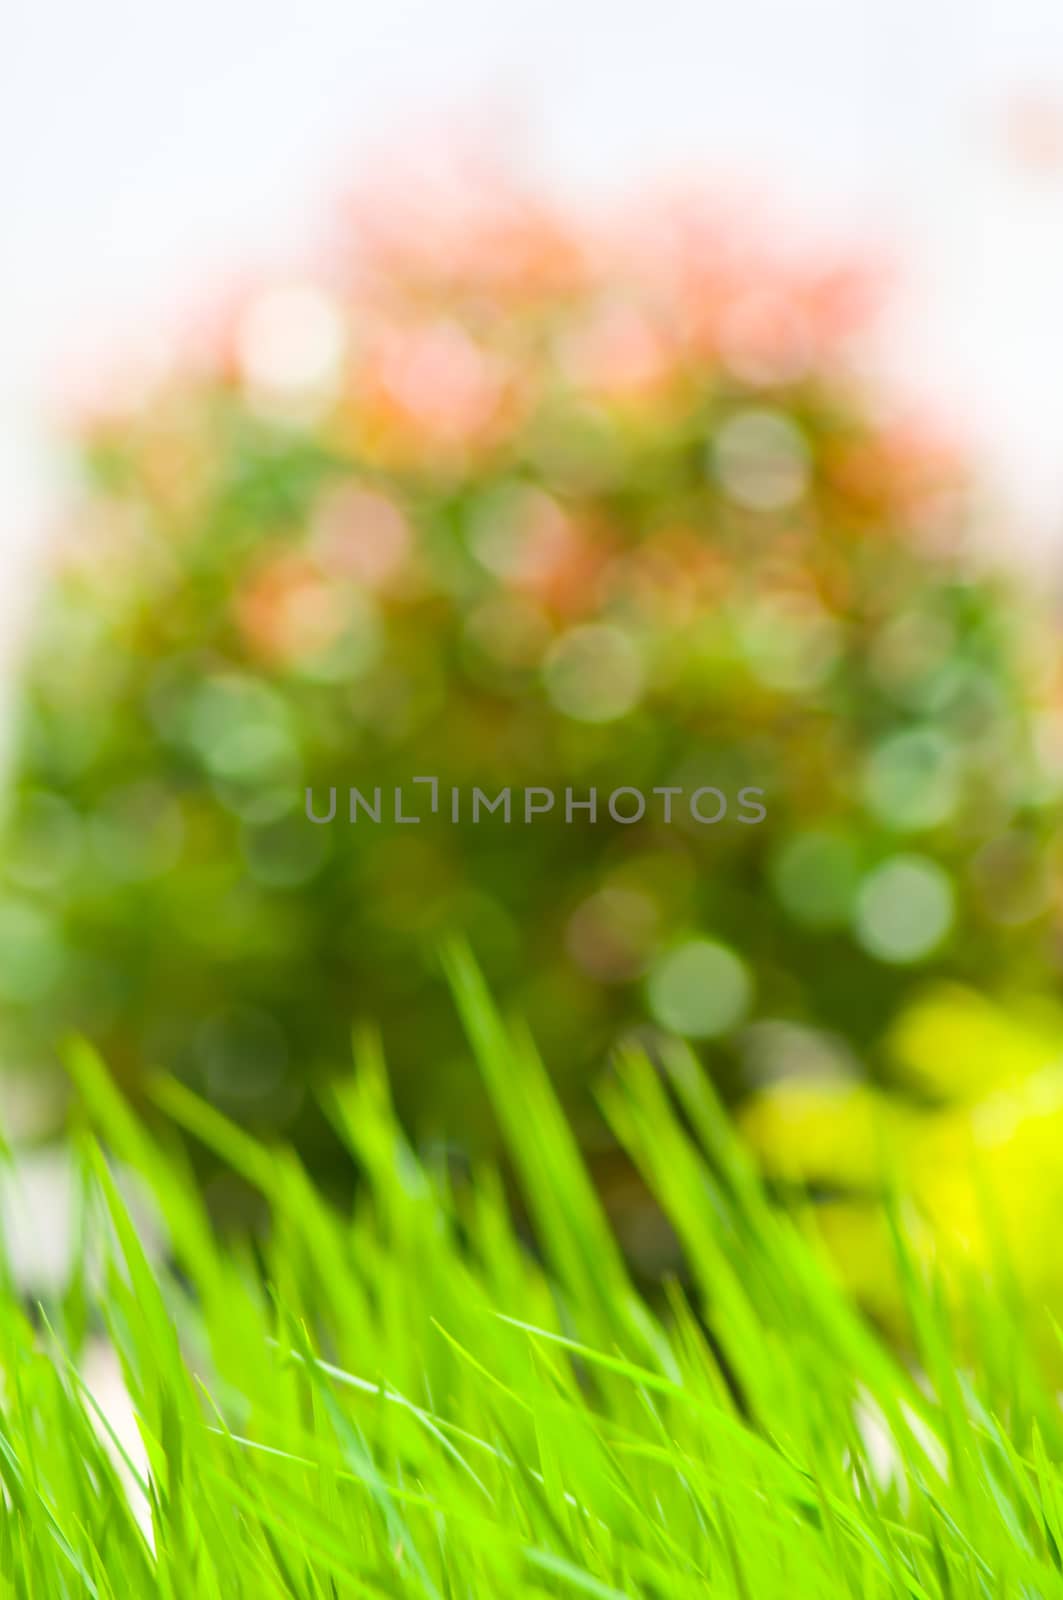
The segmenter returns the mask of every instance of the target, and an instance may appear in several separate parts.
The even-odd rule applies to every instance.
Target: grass
[[[355,1075],[335,1093],[330,1109],[364,1177],[352,1214],[330,1208],[291,1152],[264,1148],[170,1080],[155,1087],[160,1110],[262,1192],[272,1219],[264,1240],[240,1247],[218,1241],[175,1141],[148,1135],[89,1050],[78,1046],[70,1062],[91,1121],[79,1138],[84,1246],[69,1288],[30,1315],[5,1281],[0,1329],[0,1593],[26,1600],[273,1597],[594,1597],[815,1600],[819,1597],[1063,1597],[1063,1415],[1024,1335],[1011,1293],[973,1292],[965,1312],[970,1341],[961,1371],[944,1295],[895,1235],[910,1327],[910,1355],[901,1360],[867,1327],[809,1241],[768,1203],[694,1064],[679,1052],[666,1075],[634,1056],[621,1063],[602,1094],[607,1115],[673,1223],[688,1269],[652,1307],[635,1289],[531,1043],[499,1020],[470,961],[450,955],[451,981],[523,1193],[536,1247],[516,1228],[498,1173],[481,1169],[466,1181],[423,1166],[394,1124],[380,1052],[370,1037],[358,1040]],[[126,1452],[79,1375],[86,1337],[104,1329],[118,1354],[143,1441],[143,1463]],[[150,1263],[123,1198],[129,1168],[150,1188],[168,1240],[169,1269]]]

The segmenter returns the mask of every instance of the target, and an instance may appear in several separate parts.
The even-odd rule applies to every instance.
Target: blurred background
[[[649,1274],[670,1264],[630,1176],[603,1141],[589,1084],[619,1040],[691,1039],[781,1188],[815,1196],[823,1231],[870,1302],[889,1315],[877,1248],[880,1142],[894,1140],[925,1216],[967,1252],[983,1248],[975,1169],[988,1162],[1023,1270],[1055,1296],[1063,1289],[1052,1246],[1063,1196],[1052,1153],[1063,1126],[1061,711],[1056,605],[1063,568],[1063,323],[1063,16],[1049,3],[668,5],[649,17],[606,6],[202,6],[15,5],[6,40],[0,124],[6,243],[0,262],[0,586],[9,765],[0,945],[8,1131],[46,1142],[61,1112],[56,1039],[84,1028],[133,1088],[148,1064],[176,1070],[236,1117],[299,1140],[324,1170],[333,1158],[306,1084],[341,1067],[351,1018],[376,1016],[390,1044],[401,1108],[424,1137],[464,1151],[488,1140],[432,954],[446,932],[467,934],[505,1001],[528,1016],[561,1082],[629,1246]],[[417,840],[309,831],[297,815],[303,784],[388,783],[424,770],[467,784],[759,783],[770,807],[764,828],[679,837],[651,828],[509,834],[489,827]],[[19,1230],[35,1255],[46,1211]]]
[[[403,0],[384,9],[314,1],[298,11],[273,2],[143,8],[112,0],[91,7],[13,0],[5,31],[0,158],[4,198],[3,530],[8,551],[25,544],[25,508],[50,491],[41,410],[76,369],[171,326],[174,311],[271,252],[284,256],[320,222],[322,202],[385,150],[447,124],[472,123],[552,182],[586,196],[642,178],[697,174],[786,205],[791,226],[828,228],[870,244],[901,269],[886,346],[907,377],[928,384],[976,434],[985,467],[1007,485],[1026,548],[1056,551],[1063,490],[1054,377],[1060,362],[1053,306],[1063,258],[1060,78],[1063,73],[1063,21],[1049,0],[932,3],[752,0],[749,5],[671,3],[655,18],[598,3],[491,6],[468,0],[440,9]]]

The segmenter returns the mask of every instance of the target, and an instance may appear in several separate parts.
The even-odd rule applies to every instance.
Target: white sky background
[[[1063,84],[1063,4],[1048,0],[624,0],[264,0],[6,0],[0,28],[0,622],[13,615],[45,511],[62,489],[46,443],[46,406],[67,369],[129,344],[241,268],[282,253],[319,225],[330,193],[389,139],[463,112],[503,110],[519,155],[550,180],[598,194],[653,174],[698,173],[754,185],[794,217],[889,251],[905,274],[884,342],[886,359],[973,437],[987,471],[1013,507],[1000,538],[1063,582]],[[1008,103],[1030,92],[1041,97],[1056,158],[1025,166],[1005,132]]]

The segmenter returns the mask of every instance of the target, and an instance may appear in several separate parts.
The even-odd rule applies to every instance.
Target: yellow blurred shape
[[[989,1268],[1000,1253],[1028,1293],[1056,1302],[1063,1287],[1063,1273],[1058,1250],[1059,1219],[1063,1212],[1063,1170],[1058,1159],[1063,1136],[1063,1068],[1053,1067],[975,1104],[923,1118],[908,1154],[911,1191],[939,1241],[946,1259],[953,1250],[977,1268]]]
[[[834,1201],[817,1207],[810,1221],[816,1238],[823,1244],[840,1278],[871,1314],[899,1333],[901,1326],[901,1296],[895,1252],[886,1218],[880,1206],[870,1202]]]
[[[825,1183],[846,1189],[878,1187],[887,1151],[903,1134],[907,1113],[865,1084],[790,1081],[778,1083],[750,1098],[740,1115],[742,1129],[768,1174],[799,1183]]]
[[[913,1085],[952,1101],[975,1101],[1002,1085],[1019,1082],[1051,1065],[1063,1052],[1063,1040],[1048,1024],[1013,1015],[973,991],[957,985],[936,987],[902,1013],[887,1038],[887,1048],[896,1066]]]

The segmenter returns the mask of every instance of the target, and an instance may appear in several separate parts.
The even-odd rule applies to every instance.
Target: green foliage
[[[1052,972],[1059,784],[1054,677],[1030,615],[963,553],[965,485],[947,451],[864,392],[847,367],[855,275],[763,250],[701,206],[658,204],[599,234],[520,194],[467,194],[406,226],[402,204],[349,225],[358,256],[303,286],[277,285],[243,299],[220,331],[196,340],[154,388],[83,425],[86,494],[73,510],[27,663],[0,903],[0,986],[9,1059],[40,1065],[71,1026],[94,1040],[126,1082],[145,1060],[169,1069],[247,1126],[298,1128],[305,1081],[341,1063],[351,1017],[371,1013],[386,1025],[402,1114],[475,1146],[483,1112],[463,1072],[461,1043],[431,954],[442,931],[468,935],[498,992],[530,1019],[559,1077],[577,1086],[612,1044],[649,1024],[712,1041],[714,1070],[729,1094],[743,1083],[746,1022],[781,1018],[844,1038],[863,1064],[922,977],[1035,985]],[[532,784],[599,793],[599,822],[564,819],[449,821],[446,793]],[[630,826],[604,812],[615,787],[718,786],[730,804],[718,825],[695,822],[682,802],[670,827],[658,799]],[[393,785],[438,775],[444,806],[416,828],[389,821]],[[337,787],[337,821],[317,828],[304,817],[304,791]],[[348,786],[385,795],[381,824],[346,818]],[[735,798],[744,785],[764,790],[765,822],[743,826]]]
[[[449,960],[452,983],[534,1224],[534,1244],[517,1228],[498,1173],[487,1166],[464,1178],[418,1159],[396,1124],[376,1043],[359,1041],[356,1075],[335,1086],[328,1108],[364,1178],[352,1212],[328,1205],[291,1149],[263,1146],[172,1079],[154,1081],[151,1094],[170,1120],[210,1146],[266,1203],[269,1219],[252,1248],[219,1238],[168,1136],[144,1130],[87,1046],[70,1052],[80,1097],[110,1155],[82,1128],[82,1197],[90,1255],[57,1302],[32,1319],[5,1285],[0,1330],[0,1593],[17,1597],[285,1597],[294,1600],[531,1596],[857,1600],[1063,1595],[1063,1426],[1053,1388],[1037,1366],[1010,1297],[972,1284],[966,1307],[978,1333],[961,1371],[945,1296],[897,1226],[894,1257],[908,1318],[906,1358],[885,1349],[837,1285],[816,1247],[770,1206],[696,1064],[677,1048],[663,1078],[639,1055],[626,1055],[608,1082],[604,1109],[682,1240],[684,1271],[651,1306],[630,1282],[540,1061],[493,1013],[477,971],[459,950]],[[104,1333],[118,1355],[142,1445],[131,1449],[80,1376],[85,1342]],[[127,1207],[131,1173],[151,1190],[171,1256],[168,1266],[147,1259]]]

